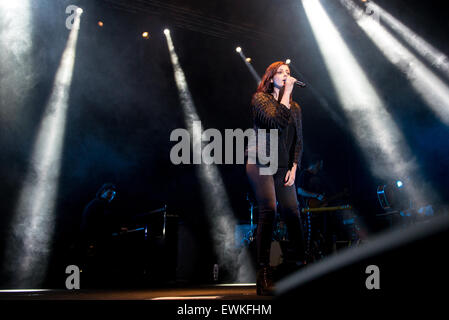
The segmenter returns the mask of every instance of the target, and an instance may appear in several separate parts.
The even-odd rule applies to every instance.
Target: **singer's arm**
[[[282,103],[280,104],[267,94],[266,93],[258,92],[253,96],[252,103],[252,108],[255,120],[261,128],[272,129],[277,129],[281,130],[287,126],[291,113],[289,109],[284,105]]]
[[[288,80],[285,82],[284,92],[281,100],[281,104],[285,105],[286,107],[290,109],[290,98],[293,88],[294,82],[295,84],[296,79],[290,76],[286,79]]]
[[[295,102],[293,102],[294,106],[291,107],[294,111],[296,115],[296,135],[294,153],[294,158],[293,162],[297,164],[298,169],[302,168],[301,167],[301,163],[303,151],[303,142],[302,115],[302,111],[300,105]]]
[[[280,103],[284,105],[289,109],[290,109],[291,105],[290,107],[290,99],[291,91],[289,92],[288,93],[287,88],[284,92],[284,93],[280,102]]]

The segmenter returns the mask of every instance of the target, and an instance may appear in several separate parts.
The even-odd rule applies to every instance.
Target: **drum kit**
[[[305,206],[299,208],[304,234],[304,239],[307,261],[311,262],[322,259],[325,256],[337,250],[336,243],[357,243],[357,219],[350,204],[344,204],[329,206],[329,199],[325,202],[321,202],[307,201]],[[283,249],[289,238],[286,224],[281,215],[277,212],[275,217],[270,256],[270,266],[276,266],[282,263],[283,259]],[[256,238],[257,222],[257,214],[258,208],[256,203],[248,194],[247,199],[249,203],[250,219],[250,228],[244,236],[245,243],[249,245],[255,242]],[[332,200],[337,199],[340,194],[335,197],[331,197]]]

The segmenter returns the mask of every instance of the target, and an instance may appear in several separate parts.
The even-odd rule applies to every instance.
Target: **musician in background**
[[[325,202],[325,195],[329,187],[324,178],[322,174],[323,166],[323,160],[318,158],[313,159],[308,167],[300,172],[298,179],[297,190],[298,194],[300,197],[300,203],[302,208],[309,207],[309,199],[316,199],[320,202]]]
[[[116,186],[111,183],[104,183],[97,192],[95,198],[88,203],[83,212],[81,227],[81,232],[82,242],[81,244],[84,266],[87,272],[83,274],[89,275],[89,279],[99,279],[103,275],[106,279],[106,272],[111,269],[111,261],[114,254],[114,248],[112,234],[121,231],[119,217],[113,212],[111,204],[116,196],[117,192]],[[94,284],[101,284],[97,282]]]
[[[103,241],[107,238],[117,229],[117,217],[112,213],[111,203],[116,196],[116,186],[110,183],[105,183],[97,192],[95,198],[88,203],[83,212],[81,230],[84,239],[87,241],[96,243],[100,241]]]

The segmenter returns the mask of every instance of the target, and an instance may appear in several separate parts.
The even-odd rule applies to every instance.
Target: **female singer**
[[[256,164],[246,163],[246,171],[258,205],[259,213],[256,236],[257,256],[257,294],[262,295],[272,294],[273,288],[272,274],[269,264],[270,251],[274,221],[278,202],[280,213],[287,226],[288,235],[293,252],[293,260],[297,266],[305,263],[303,231],[299,213],[295,185],[294,187],[296,172],[300,167],[303,146],[302,131],[301,108],[297,103],[292,100],[292,91],[297,80],[290,76],[290,67],[284,62],[273,62],[267,69],[252,99],[252,116],[255,130],[262,129],[278,129],[278,171],[272,175],[261,175],[259,170],[262,165],[258,160]],[[267,134],[267,146],[269,142],[269,134]]]

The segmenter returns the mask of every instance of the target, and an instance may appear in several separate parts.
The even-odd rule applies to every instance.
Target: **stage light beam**
[[[387,24],[405,41],[433,66],[442,71],[449,79],[449,59],[445,54],[433,46],[398,20],[378,5],[371,1],[369,6],[379,15],[383,22]]]
[[[22,119],[24,112],[22,109],[29,92],[35,84],[35,69],[32,63],[32,49],[33,43],[31,35],[32,26],[31,15],[31,6],[29,0],[16,0],[12,1],[0,1],[0,97],[1,101],[0,114],[0,124],[4,129],[11,126]]]
[[[347,0],[339,0],[344,5],[353,16],[358,25],[379,49],[388,60],[400,70],[404,73],[408,80],[415,90],[423,99],[441,121],[449,126],[449,87],[437,76],[428,68],[411,52],[403,45],[384,27],[375,20],[368,16],[362,14],[362,9],[355,5],[353,1]]]
[[[17,287],[36,287],[41,285],[46,273],[54,228],[56,198],[58,190],[58,182],[60,171],[62,150],[66,119],[66,115],[75,59],[75,50],[79,32],[80,18],[78,14],[74,21],[74,27],[71,31],[56,74],[51,94],[46,107],[34,145],[28,170],[20,194],[11,226],[12,231],[7,248],[7,258],[5,262],[5,268],[11,275],[10,284]]]
[[[254,272],[248,255],[245,250],[237,251],[235,244],[234,232],[236,225],[236,221],[234,217],[223,181],[218,170],[214,164],[202,164],[196,165],[206,210],[206,214],[212,228],[212,239],[214,243],[215,251],[219,260],[219,265],[223,266],[230,273],[231,281],[243,282],[247,282],[254,277]],[[187,128],[193,137],[201,137],[203,132],[201,126],[196,125],[200,120],[183,71],[176,53],[170,33],[165,33],[171,60],[174,70],[174,75],[181,104],[183,109],[185,121]],[[202,141],[194,138],[192,140],[193,159],[201,159]]]
[[[385,108],[384,103],[345,43],[337,29],[319,2],[314,0],[304,0],[302,3],[324,61],[343,109],[350,120],[350,127],[370,166],[371,170],[375,176],[388,180],[393,176],[412,176],[417,168],[415,160],[401,132]],[[411,196],[418,201],[423,200],[417,191],[410,187]]]
[[[241,47],[237,47],[236,50],[237,54],[238,52],[240,56],[249,70],[255,80],[258,86],[259,82],[260,84],[261,79],[259,75],[251,64],[251,58],[248,58],[245,56]]]

